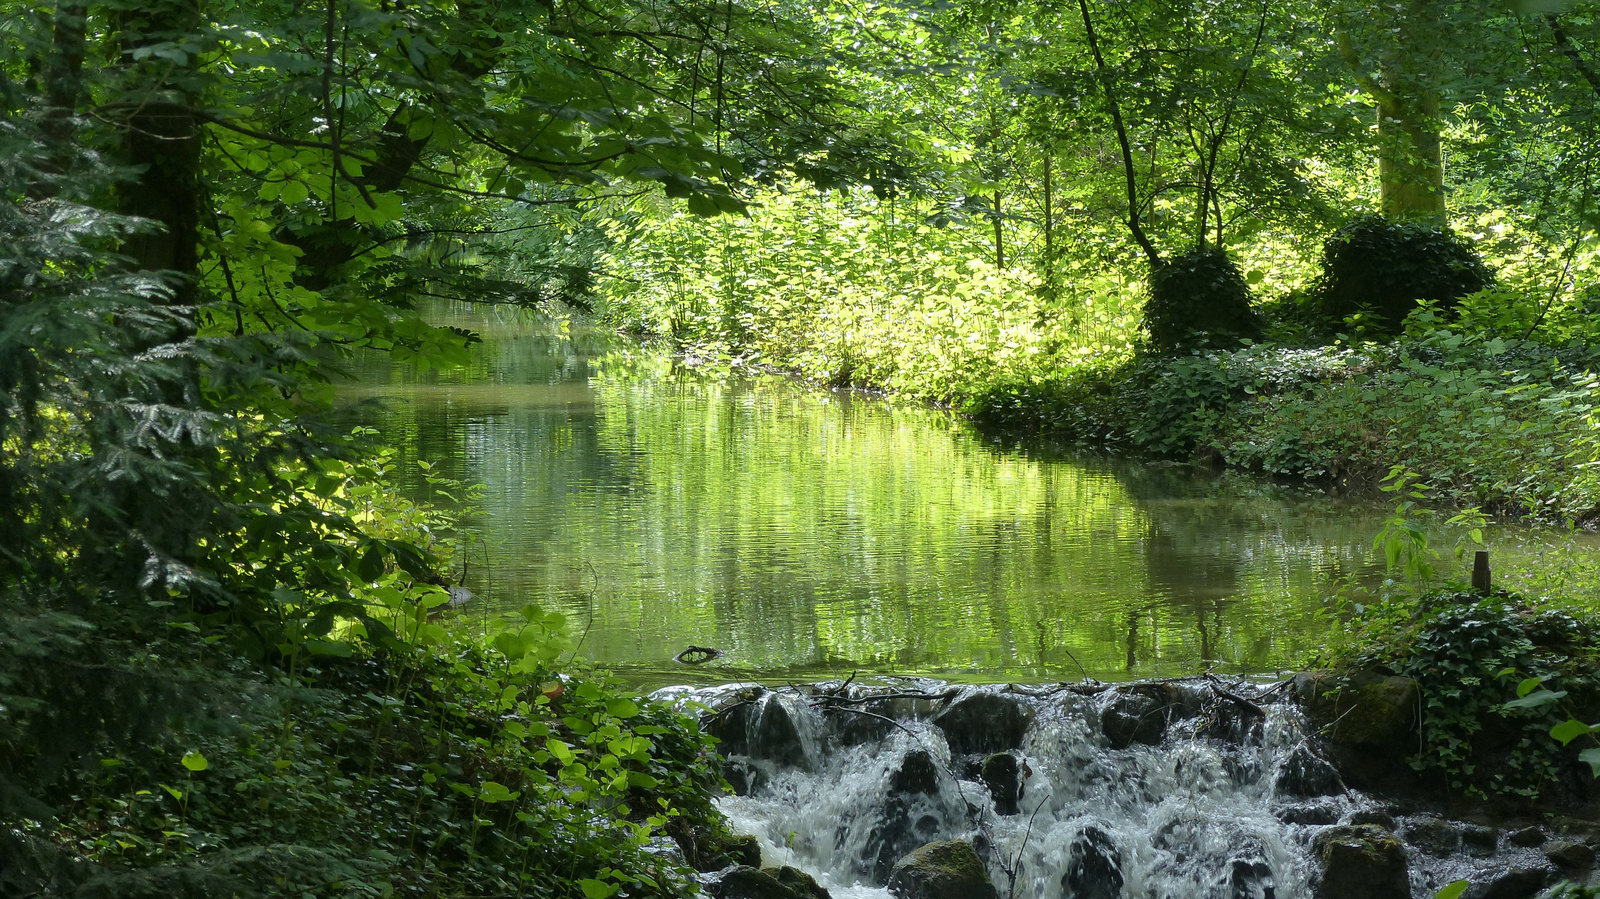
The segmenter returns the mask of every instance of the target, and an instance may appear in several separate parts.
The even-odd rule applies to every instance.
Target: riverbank
[[[1396,464],[1416,473],[1443,501],[1480,507],[1491,513],[1592,526],[1600,517],[1599,441],[1593,424],[1600,404],[1595,374],[1596,350],[1586,346],[1553,347],[1468,334],[1440,325],[1388,343],[1304,348],[1271,344],[1173,357],[1138,357],[1108,368],[1092,368],[989,384],[965,398],[960,406],[983,428],[1114,446],[1165,457],[1201,460],[1268,475],[1293,477],[1356,491],[1373,489]]]
[[[1081,332],[1049,302],[1015,290],[991,302],[963,300],[957,283],[922,298],[876,294],[859,308],[833,298],[784,299],[762,293],[743,299],[736,315],[690,317],[676,297],[617,296],[604,312],[607,322],[658,339],[688,358],[783,372],[817,386],[875,391],[958,410],[989,434],[1056,441],[1137,457],[1193,461],[1363,493],[1375,488],[1395,464],[1415,471],[1445,503],[1478,506],[1494,514],[1590,527],[1600,521],[1600,432],[1591,425],[1600,413],[1599,350],[1582,339],[1582,330],[1563,326],[1559,343],[1529,339],[1525,321],[1498,322],[1487,300],[1449,318],[1426,309],[1413,313],[1399,337],[1317,343],[1291,321],[1274,321],[1281,309],[1263,310],[1268,340],[1238,349],[1155,355],[1138,348],[1136,320],[1121,311],[1114,325],[1096,319]]]

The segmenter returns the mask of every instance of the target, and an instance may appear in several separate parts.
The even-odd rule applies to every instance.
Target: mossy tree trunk
[[[1378,26],[1376,77],[1356,49],[1347,27],[1338,34],[1338,46],[1362,87],[1375,102],[1378,128],[1378,168],[1382,213],[1391,220],[1420,220],[1443,227],[1448,222],[1444,189],[1440,81],[1445,33],[1437,0],[1400,0],[1368,10],[1367,27]]]

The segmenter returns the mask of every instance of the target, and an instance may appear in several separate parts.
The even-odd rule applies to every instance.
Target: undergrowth
[[[437,615],[449,596],[436,575],[463,546],[451,514],[397,498],[386,452],[363,464],[327,460],[293,478],[301,491],[359,523],[378,549],[360,555],[356,609],[322,615],[330,607],[282,589],[285,609],[301,604],[316,614],[267,631],[180,609],[154,629],[106,605],[68,616],[40,597],[8,596],[0,630],[0,776],[16,811],[0,840],[0,894],[148,897],[495,896],[582,897],[689,895],[694,890],[686,857],[704,862],[725,830],[711,801],[722,785],[709,742],[690,716],[644,699],[617,683],[575,666],[563,618],[532,606],[472,632]],[[418,568],[392,548],[407,544],[427,553],[440,568]],[[459,486],[434,478],[437,492],[464,498]]]
[[[1584,797],[1593,781],[1586,744],[1551,733],[1571,720],[1600,718],[1600,615],[1565,609],[1502,592],[1486,596],[1450,588],[1415,595],[1392,595],[1367,604],[1350,603],[1334,644],[1319,663],[1342,671],[1381,670],[1416,680],[1421,694],[1421,740],[1406,762],[1421,775],[1441,778],[1452,790],[1482,797],[1518,797],[1528,800]],[[1561,693],[1564,703],[1524,701],[1539,683]]]

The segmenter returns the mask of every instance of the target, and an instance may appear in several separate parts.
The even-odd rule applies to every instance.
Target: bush
[[[1495,275],[1466,241],[1451,231],[1411,222],[1392,222],[1374,214],[1355,219],[1339,229],[1325,243],[1318,291],[1321,314],[1334,326],[1357,314],[1371,316],[1365,324],[1370,333],[1396,334],[1407,315],[1417,306],[1419,300],[1433,301],[1440,309],[1451,309],[1465,296],[1494,285]]]
[[[1197,246],[1165,262],[1150,273],[1150,295],[1145,307],[1145,325],[1152,349],[1159,354],[1198,348],[1235,346],[1245,339],[1258,339],[1261,335],[1261,322],[1251,306],[1249,285],[1235,263],[1220,248]]]
[[[1480,796],[1518,796],[1530,799],[1581,797],[1590,774],[1578,757],[1584,744],[1562,745],[1549,732],[1575,713],[1592,719],[1600,692],[1600,620],[1591,614],[1546,607],[1506,593],[1488,596],[1443,589],[1413,598],[1392,598],[1356,608],[1346,623],[1347,641],[1327,660],[1341,670],[1387,669],[1416,681],[1422,695],[1422,743],[1408,762],[1419,773],[1441,777],[1449,788]],[[1538,703],[1521,699],[1535,684],[1560,691],[1565,703]]]

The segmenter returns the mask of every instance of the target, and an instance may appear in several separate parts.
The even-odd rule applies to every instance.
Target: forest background
[[[626,895],[683,892],[689,866],[728,858],[711,798],[721,781],[695,724],[575,665],[562,621],[532,606],[475,636],[442,625],[472,487],[439,482],[439,509],[396,498],[392,458],[373,433],[342,433],[328,413],[351,354],[378,350],[423,368],[461,361],[476,336],[430,325],[419,310],[433,296],[591,316],[717,363],[772,366],[835,386],[870,387],[963,407],[982,424],[1295,475],[1369,482],[1399,463],[1467,502],[1583,523],[1600,507],[1593,375],[1598,20],[1587,7],[1418,0],[1392,2],[761,3],[607,0],[232,2],[0,2],[0,597],[0,885],[41,895]],[[646,850],[668,834],[685,861]]]

